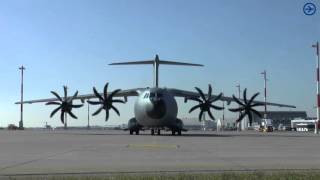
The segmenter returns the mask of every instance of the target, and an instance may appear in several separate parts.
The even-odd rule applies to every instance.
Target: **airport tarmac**
[[[239,171],[296,169],[298,170],[311,169],[319,170],[320,162],[320,137],[312,133],[284,132],[263,133],[251,131],[239,132],[189,131],[180,136],[172,136],[167,132],[160,136],[151,136],[149,131],[141,132],[141,135],[129,135],[128,132],[113,130],[66,130],[36,130],[14,131],[0,130],[0,176],[17,175],[37,175],[82,174],[104,174],[125,172],[129,173],[168,172],[209,172],[234,170]]]

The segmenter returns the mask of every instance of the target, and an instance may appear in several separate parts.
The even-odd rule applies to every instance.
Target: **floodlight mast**
[[[90,129],[90,122],[89,124],[90,119],[90,115],[89,112],[90,114],[89,104],[87,101],[87,129]]]
[[[67,120],[67,114],[69,113],[65,113],[64,116],[64,128],[65,130],[68,129]],[[68,85],[64,85],[64,86],[67,92],[68,87],[66,86]],[[64,100],[67,101],[67,99]],[[66,96],[65,98],[67,98]]]
[[[267,119],[267,73],[265,69],[261,74],[263,75],[264,81],[264,119]]]
[[[21,96],[20,111],[20,116],[19,129],[23,129],[23,80],[25,67],[22,65],[23,66],[19,67],[19,70],[21,70]]]
[[[224,128],[225,115],[225,111],[224,107],[225,109],[225,104],[223,100],[222,103],[223,107],[222,105],[223,109],[222,120],[222,128],[221,128],[223,132]],[[221,95],[224,97],[224,94]]]
[[[316,81],[317,97],[317,118],[315,122],[315,129],[314,133],[317,134],[318,134],[318,127],[320,115],[319,112],[320,114],[320,98],[319,87],[320,89],[319,84],[319,60],[320,62],[319,55],[319,43],[317,40],[317,43],[311,46],[314,48],[316,48],[316,65],[317,63],[316,72]]]
[[[236,87],[238,88],[238,98],[241,99],[241,87],[239,83]],[[241,128],[241,122],[238,122],[238,131],[241,131],[242,126]],[[241,115],[241,110],[239,113],[239,119]],[[238,107],[240,108],[240,104]]]

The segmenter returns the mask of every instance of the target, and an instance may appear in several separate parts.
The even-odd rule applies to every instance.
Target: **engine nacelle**
[[[128,129],[131,130],[135,131],[140,129],[142,126],[138,124],[137,120],[135,118],[131,118],[128,122]]]

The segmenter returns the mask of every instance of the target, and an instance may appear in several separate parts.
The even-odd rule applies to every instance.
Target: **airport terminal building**
[[[267,118],[273,120],[273,126],[276,127],[278,127],[280,123],[281,124],[287,127],[290,127],[291,125],[291,120],[298,119],[307,119],[307,115],[306,111],[268,111],[267,114]],[[254,114],[253,115],[253,121],[256,122],[260,124],[261,120],[261,118]],[[264,114],[264,111],[259,111],[259,113]]]

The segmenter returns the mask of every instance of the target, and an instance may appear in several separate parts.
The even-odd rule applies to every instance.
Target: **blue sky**
[[[22,64],[28,68],[25,72],[25,100],[52,97],[49,91],[54,90],[62,94],[62,85],[68,85],[71,94],[77,89],[80,93],[91,93],[93,85],[101,90],[106,82],[110,82],[111,89],[119,88],[123,89],[150,86],[152,85],[152,68],[147,66],[110,67],[106,64],[116,61],[127,60],[140,60],[153,58],[157,52],[162,59],[183,61],[205,64],[203,68],[163,66],[160,69],[160,86],[193,90],[195,85],[206,90],[208,83],[212,84],[216,93],[223,91],[227,96],[238,92],[235,86],[239,83],[248,89],[248,93],[263,92],[263,80],[260,72],[266,69],[268,73],[269,101],[296,105],[298,110],[306,110],[310,116],[315,116],[315,53],[311,46],[315,41],[320,40],[320,20],[319,15],[320,1],[288,0],[266,0],[262,1],[250,0],[204,0],[200,1],[192,0],[100,0],[57,0],[53,1],[45,0],[5,0],[0,2],[0,114],[0,127],[12,123],[19,124],[19,106],[13,104],[20,99],[20,73],[17,68]],[[47,107],[43,104],[25,105],[25,126],[42,126],[47,122],[54,126],[61,125],[58,115],[50,120],[49,115],[53,107]],[[135,98],[130,98],[127,104],[118,106],[121,113],[120,119],[113,112],[107,124],[102,115],[92,118],[92,124],[103,125],[126,123],[133,114],[133,105]],[[179,117],[196,117],[198,113],[188,114],[188,110],[194,103],[184,104],[181,99],[177,99],[179,106]],[[68,121],[70,125],[86,125],[86,108],[74,111],[80,119]],[[312,16],[303,15],[302,6],[308,2],[314,2],[318,7],[318,12]],[[228,112],[227,117],[237,116]],[[222,113],[216,112],[216,117],[220,117]],[[288,109],[270,108],[274,110],[286,110]]]

